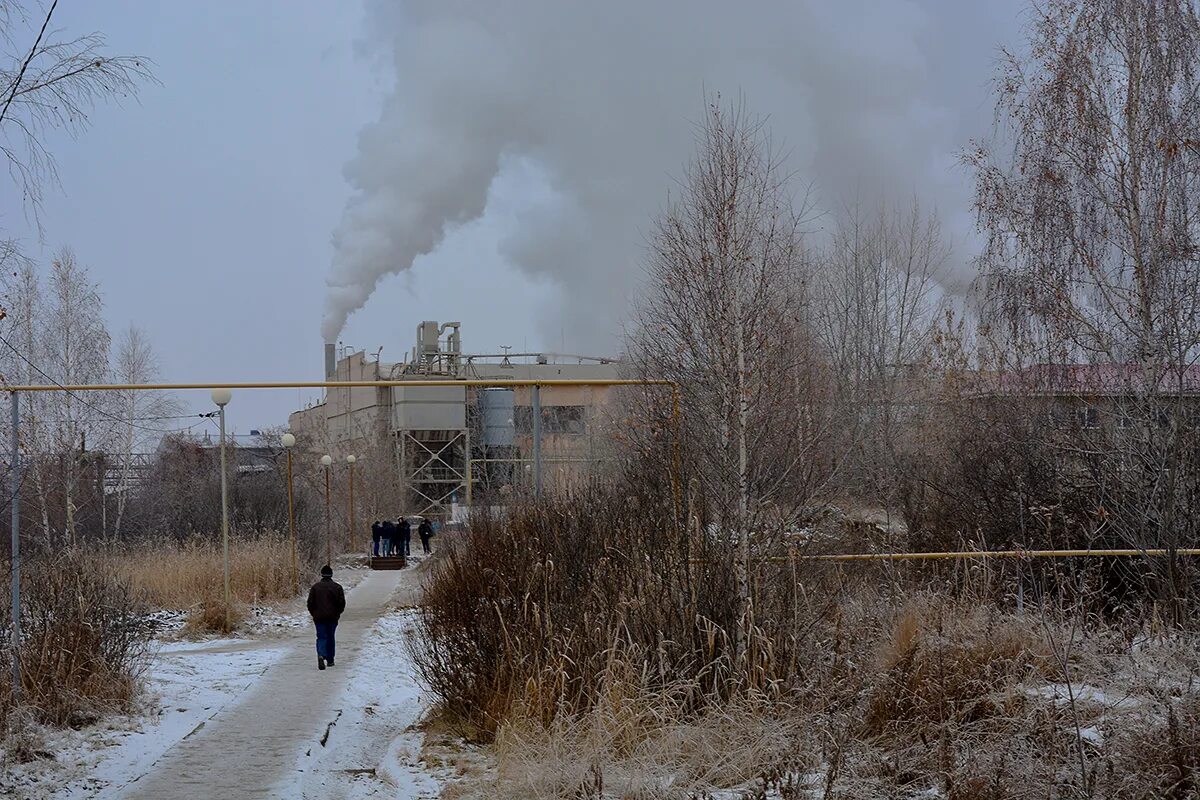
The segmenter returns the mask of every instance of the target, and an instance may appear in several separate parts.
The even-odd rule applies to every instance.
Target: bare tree
[[[42,355],[48,379],[63,385],[103,383],[108,376],[110,339],[102,314],[103,306],[97,285],[92,282],[87,268],[79,264],[70,250],[64,248],[52,263],[47,288],[46,324],[42,333]],[[75,543],[77,500],[84,460],[89,449],[100,450],[107,444],[114,430],[115,415],[103,406],[112,400],[97,392],[64,392],[60,402],[47,406],[51,429],[48,455],[56,460],[61,484],[65,539],[69,543]]]
[[[88,115],[97,103],[134,95],[140,84],[152,78],[147,61],[134,56],[111,56],[104,53],[105,38],[97,32],[65,39],[53,25],[58,0],[51,0],[48,5],[23,3],[19,0],[0,0],[0,113],[0,154],[14,188],[19,191],[26,212],[40,225],[40,211],[46,186],[57,183],[59,175],[47,135],[56,130],[75,136],[88,127]],[[32,263],[21,258],[17,240],[0,235],[0,263],[6,264],[7,312],[11,320],[5,349],[6,377],[20,376],[26,384],[47,382],[41,361],[46,333],[57,319],[40,319],[40,289]],[[74,411],[63,398],[27,397],[23,412],[23,448],[35,457],[29,461],[29,474],[35,487],[44,535],[49,545],[52,531],[50,496],[53,488],[47,472],[49,465],[41,456],[50,451],[50,427],[43,422],[52,408],[60,420],[72,419]],[[74,512],[70,498],[65,503],[69,529],[73,530]],[[78,474],[74,466],[67,473]]]
[[[783,525],[803,512],[819,481],[814,466],[814,410],[805,284],[806,266],[802,232],[807,206],[806,198],[795,199],[792,183],[760,120],[753,118],[741,104],[725,105],[717,98],[711,102],[697,133],[697,155],[684,173],[679,195],[656,221],[651,238],[647,286],[636,315],[637,328],[630,346],[631,359],[645,375],[673,380],[679,387],[682,408],[681,427],[688,466],[699,476],[723,534],[732,538],[744,620],[753,605],[749,564],[756,537],[765,537],[768,518]]]
[[[66,39],[51,25],[58,0],[52,0],[45,11],[31,9],[18,0],[0,0],[0,41],[4,42],[6,59],[0,57],[0,152],[13,182],[35,219],[41,206],[45,186],[58,181],[55,159],[45,140],[51,130],[62,130],[75,136],[88,126],[88,115],[98,102],[135,95],[140,84],[152,79],[147,60],[134,56],[109,56],[104,53],[105,38],[97,32]]]
[[[24,354],[39,354],[42,340],[38,324],[44,319],[43,294],[40,277],[34,262],[24,257],[14,247],[9,260],[15,268],[4,273],[5,330],[3,334],[5,346],[1,354],[6,383],[32,385],[44,383],[44,377],[33,360]],[[45,471],[46,463],[41,457],[48,449],[43,410],[48,398],[37,393],[31,393],[24,397],[20,408],[21,446],[26,461],[25,474],[33,488],[40,519],[43,538],[49,542],[51,533],[48,478]]]
[[[1197,390],[1195,365],[1200,353],[1200,61],[1200,20],[1194,0],[1050,0],[1035,10],[1029,32],[1028,58],[1006,53],[998,82],[998,117],[1012,157],[1001,157],[981,146],[967,156],[978,173],[976,204],[986,246],[981,262],[987,314],[996,353],[1011,369],[1036,361],[1106,368],[1089,372],[1065,370],[1055,391],[1075,395],[1078,403],[1100,395],[1120,410],[1104,444],[1068,436],[1056,441],[1069,457],[1089,467],[1114,531],[1135,545],[1174,548],[1197,533],[1188,508],[1197,494],[1196,455],[1186,399]],[[1174,586],[1176,560],[1170,557],[1164,582]]]
[[[116,514],[112,533],[114,538],[120,538],[127,503],[133,484],[135,457],[148,451],[157,441],[162,418],[178,414],[181,408],[177,398],[164,392],[134,389],[115,393],[116,414],[121,418],[114,439],[113,454],[118,460],[118,476],[115,488]],[[121,335],[118,344],[114,369],[116,381],[125,384],[142,384],[156,382],[162,376],[159,364],[148,337],[141,329],[131,324]]]
[[[845,487],[870,491],[875,502],[889,503],[896,464],[893,450],[900,425],[909,423],[903,410],[917,401],[912,392],[925,379],[934,334],[946,308],[944,295],[937,283],[949,253],[936,216],[923,212],[916,199],[905,210],[881,204],[871,213],[859,201],[843,210],[837,217],[831,240],[824,250],[813,283],[815,327],[840,399],[839,438],[845,451],[857,453],[852,470],[844,471],[842,482],[863,481],[870,485]]]

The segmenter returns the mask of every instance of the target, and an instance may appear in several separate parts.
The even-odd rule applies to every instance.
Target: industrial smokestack
[[[325,380],[330,381],[335,380],[336,370],[336,352],[334,343],[327,342],[324,349],[325,363]]]

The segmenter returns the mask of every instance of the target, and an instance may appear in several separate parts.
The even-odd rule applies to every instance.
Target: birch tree
[[[116,504],[112,537],[120,539],[127,505],[134,481],[136,456],[149,450],[156,445],[160,436],[161,418],[178,414],[182,406],[173,395],[158,391],[132,389],[115,392],[115,411],[119,418],[113,439],[113,452],[117,461],[117,477],[114,489]],[[114,366],[116,382],[124,384],[143,384],[157,382],[161,377],[161,368],[149,339],[141,329],[132,324],[122,332],[118,342]]]
[[[10,253],[7,264],[12,268],[4,273],[4,305],[5,315],[3,336],[6,344],[0,357],[4,366],[5,383],[35,385],[46,382],[34,361],[24,354],[40,354],[42,338],[39,325],[44,319],[44,301],[40,277],[35,264],[14,248]],[[25,475],[33,492],[43,538],[48,544],[51,536],[49,486],[45,460],[41,457],[48,451],[46,430],[42,411],[48,398],[38,393],[27,393],[19,406],[21,435],[19,445],[23,453]]]
[[[818,482],[813,453],[815,436],[805,290],[806,268],[803,227],[808,208],[805,197],[794,197],[795,188],[762,124],[738,104],[723,104],[718,98],[711,103],[697,133],[697,153],[680,180],[679,193],[655,222],[650,236],[647,285],[636,314],[637,329],[630,344],[631,358],[645,376],[670,379],[680,387],[681,427],[688,467],[697,474],[723,534],[732,546],[744,624],[753,605],[749,563],[756,546],[763,544],[768,516],[784,523],[802,513]]]
[[[88,270],[78,263],[72,251],[65,247],[52,262],[47,284],[46,322],[42,335],[43,369],[52,381],[65,385],[103,383],[109,375],[110,338],[102,315],[103,307],[98,288],[91,280]],[[112,400],[98,392],[64,392],[59,400],[45,409],[51,427],[48,443],[58,468],[58,480],[62,488],[63,531],[67,544],[76,542],[76,515],[84,454],[90,449],[101,450],[111,438],[117,417],[104,406]]]
[[[0,0],[0,91],[0,157],[4,162],[12,183],[35,218],[40,210],[46,186],[58,182],[56,161],[46,138],[53,131],[64,131],[73,137],[88,128],[89,114],[98,102],[134,96],[142,83],[153,79],[146,60],[136,56],[109,55],[104,51],[106,40],[100,32],[65,38],[53,22],[57,1],[42,7],[13,0]]]
[[[1105,516],[1102,525],[1134,546],[1174,548],[1197,537],[1192,504],[1200,495],[1196,472],[1197,455],[1187,396],[1198,390],[1195,368],[1200,349],[1200,20],[1194,0],[1049,0],[1032,11],[1027,57],[1006,52],[997,83],[1002,151],[980,146],[967,156],[977,171],[976,208],[987,245],[980,260],[988,323],[998,352],[1013,369],[1033,361],[1094,367],[1090,372],[1064,371],[1065,383],[1055,388],[1086,403],[1089,396],[1108,396],[1123,418],[1087,437],[1062,437],[1056,442],[1069,456],[1089,465]],[[1177,560],[1171,556],[1161,579],[1174,597]]]

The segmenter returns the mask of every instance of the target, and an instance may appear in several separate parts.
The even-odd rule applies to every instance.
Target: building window
[[[1075,418],[1079,427],[1085,429],[1095,429],[1100,427],[1099,416],[1099,410],[1091,406],[1087,406],[1075,410]]]
[[[585,406],[551,406],[542,408],[543,432],[551,434],[582,435],[586,432],[585,413]]]
[[[559,435],[580,436],[586,434],[586,406],[543,406],[541,410],[542,431],[543,435]],[[533,435],[532,417],[532,408],[528,406],[514,406],[513,415],[515,431],[521,435]]]

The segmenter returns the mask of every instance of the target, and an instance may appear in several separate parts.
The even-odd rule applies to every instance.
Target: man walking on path
[[[321,580],[311,586],[307,601],[307,607],[313,619],[316,630],[316,646],[318,657],[318,669],[323,670],[328,666],[334,666],[335,652],[335,633],[339,618],[345,609],[345,594],[342,586],[332,580],[333,569],[327,564],[321,568]]]

